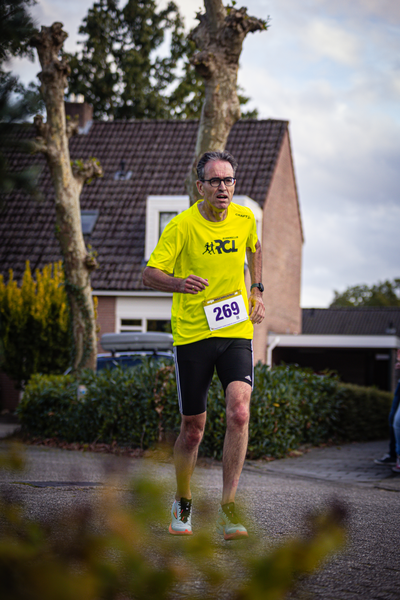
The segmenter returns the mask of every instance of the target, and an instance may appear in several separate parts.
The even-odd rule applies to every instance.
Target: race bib
[[[203,302],[203,306],[210,330],[218,329],[242,322],[248,319],[248,314],[243,296],[241,290],[238,290],[227,295],[212,299]]]

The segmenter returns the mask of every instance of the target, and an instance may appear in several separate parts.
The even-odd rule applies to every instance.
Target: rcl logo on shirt
[[[235,245],[235,239],[227,239],[223,240],[215,240],[209,243],[205,243],[205,249],[203,254],[209,253],[207,254],[214,254],[216,253],[221,254],[222,252],[226,253],[237,252],[238,250]]]

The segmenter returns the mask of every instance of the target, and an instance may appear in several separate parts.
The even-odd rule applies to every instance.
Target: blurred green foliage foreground
[[[34,375],[26,387],[18,409],[18,414],[24,432],[32,438],[56,438],[71,443],[111,443],[145,450],[164,440],[172,440],[179,431],[180,423],[174,366],[162,365],[160,361],[149,360],[131,369],[117,369],[83,373],[79,381],[72,376]],[[387,438],[388,433],[388,416],[392,400],[391,394],[375,389],[343,384],[332,374],[319,375],[291,366],[271,369],[260,363],[255,368],[255,379],[252,397],[248,452],[248,458],[280,457],[304,444],[315,445],[333,440],[364,441]],[[222,387],[215,375],[208,395],[207,424],[200,451],[203,456],[221,458],[226,427],[225,420],[225,401]],[[78,384],[86,386],[86,393],[78,398]]]
[[[0,501],[0,587],[2,600],[142,600],[184,599],[277,600],[285,598],[298,581],[322,566],[325,560],[344,547],[346,542],[345,509],[334,503],[325,511],[308,516],[304,534],[273,546],[269,540],[256,540],[257,532],[247,540],[232,542],[216,541],[214,532],[207,524],[215,522],[206,502],[196,505],[196,522],[200,521],[193,536],[183,539],[170,536],[167,531],[168,516],[160,485],[148,479],[138,478],[130,482],[125,495],[121,494],[121,486],[111,480],[90,504],[80,505],[56,514],[43,522],[27,517],[22,506],[15,500],[3,495]],[[10,470],[22,465],[21,456],[14,450],[0,457],[0,467]]]

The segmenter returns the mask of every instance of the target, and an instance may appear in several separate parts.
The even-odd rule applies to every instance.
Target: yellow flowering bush
[[[21,387],[27,382],[32,374],[38,372],[46,374],[63,372],[69,364],[71,350],[69,309],[64,284],[64,275],[61,262],[46,265],[42,271],[36,270],[34,278],[28,260],[21,284],[19,287],[11,269],[7,285],[0,274],[0,319],[1,369],[9,375]]]

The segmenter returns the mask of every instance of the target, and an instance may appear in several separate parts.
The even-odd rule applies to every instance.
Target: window
[[[126,332],[143,331],[142,320],[143,319],[121,319],[120,324],[120,328],[119,330],[121,333]]]
[[[261,244],[262,241],[262,225],[263,213],[261,207],[253,200],[249,197],[244,195],[236,195],[232,198],[234,203],[250,208],[254,215],[256,222],[257,232],[257,236]]]
[[[165,228],[168,224],[178,213],[176,212],[160,212],[159,215],[159,232],[158,237],[160,238]]]
[[[81,210],[81,217],[82,233],[89,235],[91,234],[94,228],[99,215],[99,210]]]
[[[120,169],[114,173],[114,180],[117,181],[127,181],[131,179],[132,175],[132,171],[127,171],[125,170],[126,162],[123,158],[120,162]]]
[[[134,297],[125,296],[117,297],[115,315],[117,332],[160,331],[171,332],[170,326],[172,301],[172,292],[170,295],[164,294],[161,295],[149,293],[143,294],[139,293],[139,295]]]
[[[147,331],[156,332],[163,332],[170,333],[172,332],[170,319],[136,319],[122,318],[120,321],[119,333],[132,332],[143,332]]]
[[[146,219],[145,252],[145,261],[149,260],[150,256],[156,245],[162,232],[171,219],[189,207],[189,196],[147,196]]]
[[[169,320],[157,320],[151,319],[153,320],[147,320],[147,331],[171,333],[172,332],[171,325],[171,321]]]

